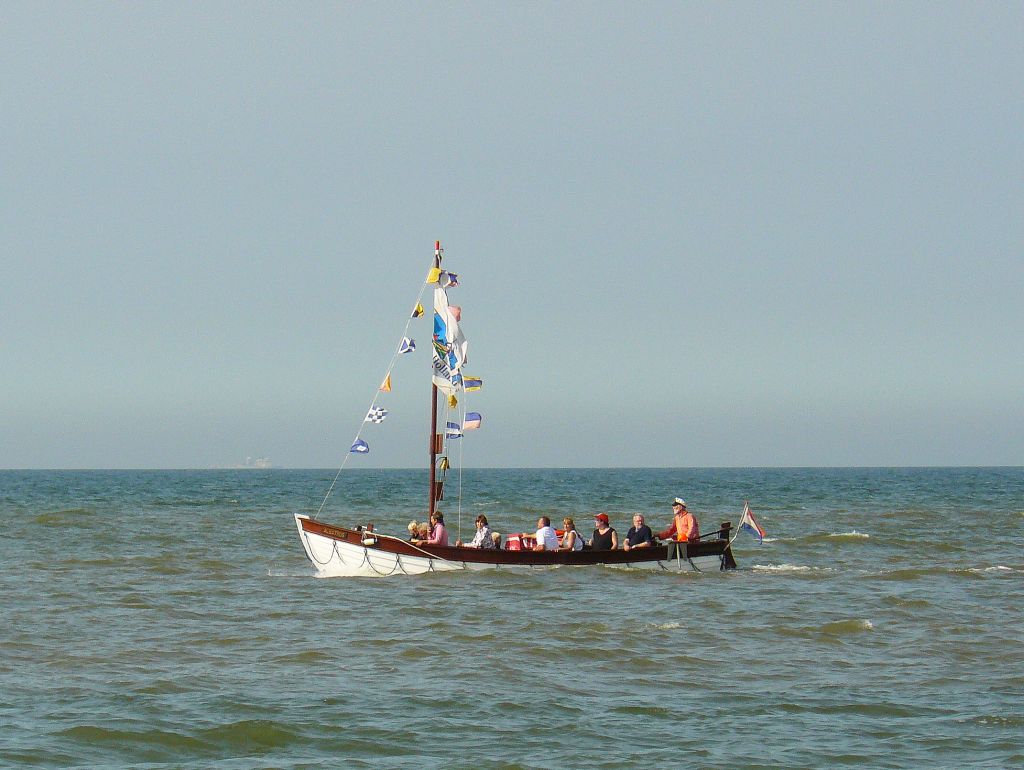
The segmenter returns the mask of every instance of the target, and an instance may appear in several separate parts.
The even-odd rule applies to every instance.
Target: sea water
[[[677,574],[599,567],[441,574],[381,579],[316,579],[301,547],[291,513],[316,513],[335,473],[328,471],[0,471],[0,767],[273,768],[527,768],[1008,767],[1024,765],[1024,468],[878,469],[476,470],[450,473],[444,510],[450,532],[468,538],[481,511],[500,532],[532,530],[539,515],[573,515],[584,530],[596,511],[607,511],[621,534],[639,510],[656,526],[668,525],[672,497],[684,496],[705,532],[739,516],[746,499],[768,534],[763,544],[741,533],[734,546],[738,571]],[[319,518],[403,534],[410,519],[423,519],[426,472],[346,471]]]

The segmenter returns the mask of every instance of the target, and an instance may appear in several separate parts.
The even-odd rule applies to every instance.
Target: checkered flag
[[[364,421],[365,422],[371,422],[379,424],[383,422],[389,412],[381,407],[373,407],[368,412]]]

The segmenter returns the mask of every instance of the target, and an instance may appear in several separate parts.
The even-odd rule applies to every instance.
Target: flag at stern
[[[739,529],[748,532],[751,536],[757,538],[762,544],[766,533],[756,521],[748,504],[745,502],[743,513],[739,523]]]

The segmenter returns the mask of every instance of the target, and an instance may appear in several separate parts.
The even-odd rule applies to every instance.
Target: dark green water
[[[392,767],[526,768],[1013,767],[1024,763],[1024,468],[977,469],[481,470],[464,473],[463,535],[482,510],[503,533],[530,529],[539,513],[588,515],[606,509],[623,532],[634,509],[667,524],[671,497],[685,496],[706,530],[738,515],[747,498],[770,536],[763,546],[742,534],[734,547],[741,569],[733,573],[666,574],[595,567],[525,572],[453,573],[374,580],[312,578],[290,516],[316,511],[333,471],[0,472],[0,607],[0,767],[277,768]],[[421,518],[424,471],[353,471],[328,504],[322,519],[347,524],[366,523],[401,534],[410,518]],[[458,528],[459,508],[451,501],[445,511],[451,530]]]

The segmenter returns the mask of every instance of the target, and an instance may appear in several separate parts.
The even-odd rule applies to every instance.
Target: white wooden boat
[[[716,571],[736,568],[731,549],[731,525],[724,521],[717,530],[692,543],[658,543],[652,547],[623,550],[536,551],[508,547],[530,535],[507,538],[503,548],[489,549],[419,544],[389,534],[324,523],[318,519],[351,455],[369,453],[368,443],[361,438],[362,427],[316,515],[294,514],[294,519],[304,550],[319,576],[379,576],[414,575],[442,571],[603,565],[664,571]],[[432,266],[423,285],[414,310],[406,326],[424,312],[420,300],[426,287],[433,286],[433,322],[431,392],[431,417],[427,493],[427,515],[433,515],[437,502],[444,498],[444,479],[450,464],[445,450],[449,441],[463,437],[462,431],[480,420],[479,414],[462,411],[460,420],[452,422],[452,412],[464,392],[480,389],[480,382],[463,373],[468,345],[461,329],[461,307],[449,305],[447,290],[458,285],[457,276],[442,269],[442,249],[437,241]],[[398,357],[416,346],[405,333],[391,362],[383,383],[362,425],[383,420],[387,411],[377,404],[382,392],[390,392],[390,374]],[[561,518],[554,510],[550,518]]]

